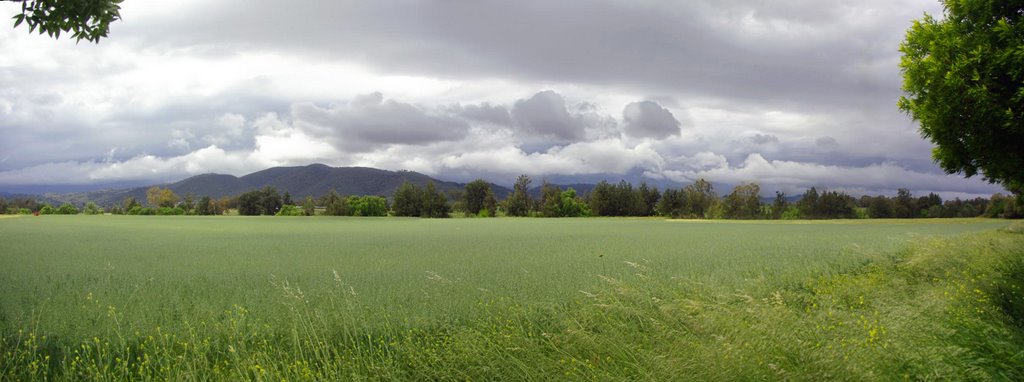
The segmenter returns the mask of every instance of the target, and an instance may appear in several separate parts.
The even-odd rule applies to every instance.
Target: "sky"
[[[154,184],[209,172],[242,175],[270,167],[320,164],[418,171],[444,180],[463,181],[481,178],[507,186],[520,174],[562,183],[628,180],[680,186],[702,177],[723,186],[757,181],[767,196],[777,190],[797,195],[812,185],[862,194],[895,194],[897,187],[954,197],[987,196],[1003,190],[980,179],[945,174],[931,159],[932,144],[921,138],[913,121],[896,107],[901,81],[898,47],[912,21],[925,14],[942,15],[938,0],[694,0],[688,1],[608,0],[520,1],[127,0],[107,39],[96,44],[29,34],[26,28],[0,28],[0,189],[35,185]],[[18,13],[20,3],[0,3],[0,19]]]

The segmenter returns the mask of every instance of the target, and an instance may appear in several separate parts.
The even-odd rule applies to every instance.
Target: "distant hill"
[[[282,194],[288,191],[295,201],[307,196],[320,197],[333,190],[342,195],[377,195],[390,197],[399,186],[407,181],[419,186],[424,186],[431,181],[443,192],[463,190],[465,184],[438,180],[417,172],[409,171],[392,171],[361,167],[331,167],[320,163],[304,166],[271,168],[239,177],[221,174],[201,174],[174,183],[158,185],[170,189],[180,196],[191,194],[196,197],[207,196],[217,198],[236,195],[268,186],[274,187]],[[79,205],[91,200],[102,206],[108,206],[117,203],[130,196],[144,202],[146,190],[151,186],[141,187],[61,194],[49,193],[41,195],[42,201],[53,203],[68,202]],[[495,195],[500,200],[512,193],[508,188],[492,184]]]

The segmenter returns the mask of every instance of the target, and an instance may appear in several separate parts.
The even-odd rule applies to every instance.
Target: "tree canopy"
[[[945,19],[938,20],[927,14],[913,24],[900,48],[903,55],[900,65],[903,75],[903,89],[907,94],[899,100],[899,107],[919,123],[921,134],[938,146],[933,149],[933,157],[948,173],[962,173],[968,177],[980,174],[989,182],[997,182],[1018,195],[1024,192],[1024,121],[1024,1],[972,0],[941,0],[945,7]]]
[[[102,38],[108,37],[109,25],[114,21],[120,19],[120,4],[124,0],[6,0],[22,3],[22,8],[20,13],[13,16],[15,28],[24,23],[28,26],[30,33],[37,31],[41,34],[46,34],[56,39],[63,33],[70,33],[72,38],[78,41],[85,40],[96,43]]]

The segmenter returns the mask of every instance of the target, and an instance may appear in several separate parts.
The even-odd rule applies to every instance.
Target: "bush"
[[[781,214],[781,219],[786,220],[796,220],[801,219],[801,211],[796,207],[789,207]]]
[[[306,216],[303,210],[298,208],[294,205],[288,204],[284,204],[275,216]]]
[[[155,215],[163,215],[167,216],[176,215],[184,215],[186,211],[180,207],[161,207],[156,210]]]
[[[39,213],[43,215],[50,215],[55,214],[58,212],[55,208],[48,204],[44,204],[39,210]]]

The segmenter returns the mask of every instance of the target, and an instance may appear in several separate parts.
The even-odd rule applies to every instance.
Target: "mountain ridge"
[[[102,206],[114,205],[129,197],[145,202],[146,190],[155,186],[172,189],[180,198],[190,194],[196,198],[207,196],[214,198],[228,197],[269,186],[277,189],[281,194],[288,193],[297,201],[309,196],[316,198],[327,194],[332,190],[342,195],[376,195],[390,197],[398,187],[407,181],[422,188],[432,181],[439,190],[446,193],[463,190],[465,184],[437,179],[418,172],[404,170],[394,171],[365,167],[332,167],[317,163],[303,166],[272,167],[241,176],[213,173],[195,175],[176,182],[137,187],[66,193],[47,193],[40,195],[43,202],[54,204],[67,202],[81,206],[90,200]],[[491,183],[496,197],[501,200],[511,194],[511,189]]]

